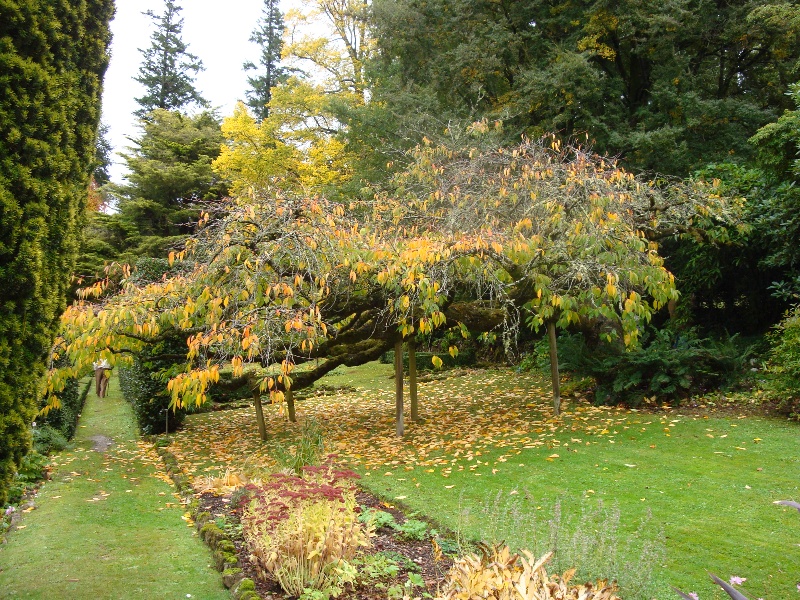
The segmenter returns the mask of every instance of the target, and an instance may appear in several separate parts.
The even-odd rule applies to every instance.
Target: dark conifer
[[[250,89],[246,92],[247,98],[247,105],[252,109],[254,114],[259,121],[269,116],[269,104],[271,97],[271,88],[287,77],[287,70],[279,65],[281,59],[282,43],[282,36],[285,28],[282,14],[278,5],[278,0],[265,0],[261,19],[259,19],[257,28],[253,31],[250,41],[257,43],[261,49],[259,64],[262,69],[256,76],[247,76]],[[246,62],[243,67],[248,71],[260,69],[252,62]]]
[[[144,59],[137,76],[133,79],[146,87],[146,94],[136,100],[142,108],[133,113],[141,119],[155,109],[180,110],[194,103],[203,106],[207,106],[207,101],[199,94],[194,84],[196,74],[203,69],[202,61],[188,51],[188,45],[183,42],[181,36],[184,21],[179,15],[182,8],[171,0],[166,0],[164,14],[158,15],[151,11],[143,12],[156,23],[156,28],[151,37],[151,46],[145,50],[139,49]]]

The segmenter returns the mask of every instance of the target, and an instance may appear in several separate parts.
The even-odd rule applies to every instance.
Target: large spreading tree
[[[657,183],[634,177],[614,162],[577,147],[562,147],[555,141],[526,141],[512,148],[481,145],[489,125],[479,122],[466,134],[453,135],[453,145],[422,145],[411,155],[411,166],[396,178],[393,193],[380,193],[370,202],[341,203],[265,187],[231,202],[219,219],[203,218],[204,228],[172,259],[192,264],[192,272],[145,285],[129,282],[121,293],[96,305],[88,301],[75,305],[65,317],[63,341],[74,365],[51,373],[51,389],[56,395],[65,377],[85,369],[97,357],[126,361],[143,347],[177,334],[187,339],[187,353],[168,385],[175,405],[205,401],[208,387],[219,380],[220,367],[230,363],[239,382],[281,400],[285,391],[306,387],[338,365],[357,365],[376,358],[397,343],[447,327],[500,332],[511,349],[520,324],[564,326],[590,320],[607,336],[634,345],[640,330],[654,312],[678,294],[657,250],[660,238],[705,228],[716,220],[732,218],[733,210],[709,185],[672,182]]]
[[[188,46],[182,39],[183,20],[180,16],[181,7],[171,0],[166,0],[164,11],[160,16],[152,11],[144,12],[155,22],[155,30],[151,36],[151,44],[149,48],[140,50],[143,55],[143,61],[138,74],[134,79],[145,87],[145,94],[136,100],[141,107],[135,114],[143,119],[154,109],[180,110],[193,104],[203,106],[207,104],[195,87],[194,83],[196,74],[203,69],[202,62],[193,54],[188,51]]]
[[[76,254],[92,169],[99,118],[102,80],[107,64],[110,35],[108,24],[113,12],[112,0],[76,0],[72,2],[53,2],[41,0],[0,1],[0,174],[0,327],[0,506],[6,501],[9,482],[30,445],[30,426],[37,409],[45,363],[59,323]]]

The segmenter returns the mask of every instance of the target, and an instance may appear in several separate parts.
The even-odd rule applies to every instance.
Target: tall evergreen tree
[[[139,256],[162,258],[191,232],[198,217],[200,203],[215,201],[228,194],[226,186],[212,171],[211,163],[219,154],[223,139],[218,116],[206,110],[190,117],[175,111],[156,109],[142,123],[143,135],[131,140],[133,144],[123,156],[130,173],[126,175],[127,185],[109,185],[107,189],[116,199],[119,212],[107,221],[107,231],[97,237],[115,249],[116,255],[109,256],[106,250],[99,253],[106,259],[133,261]]]
[[[288,73],[286,69],[279,66],[283,44],[282,39],[285,26],[278,0],[264,0],[264,7],[256,29],[252,33],[250,41],[257,43],[261,49],[259,63],[263,70],[255,76],[248,76],[248,82],[251,87],[246,93],[247,99],[246,103],[253,111],[256,117],[260,121],[269,116],[269,104],[271,97],[271,88],[287,78]],[[247,71],[259,69],[253,62],[245,62],[243,68]]]
[[[142,108],[133,113],[142,119],[154,109],[179,110],[193,103],[203,106],[207,105],[206,100],[199,94],[194,84],[196,74],[204,68],[197,56],[188,52],[188,46],[181,38],[183,20],[179,15],[182,8],[171,0],[166,0],[164,14],[158,15],[151,11],[143,12],[156,23],[156,28],[151,37],[151,46],[145,50],[139,49],[144,59],[137,76],[133,79],[146,87],[146,94],[136,100]]]
[[[99,120],[102,79],[107,65],[110,36],[108,23],[113,13],[113,0],[78,0],[54,2],[50,0],[0,0],[0,191],[0,317],[0,506],[7,500],[8,487],[18,465],[30,446],[30,425],[36,413],[46,355],[51,348],[62,311],[77,250],[89,183],[94,164],[95,144]]]
[[[110,170],[112,162],[112,156],[113,146],[108,138],[109,126],[102,122],[99,127],[95,151],[95,168],[93,174],[93,178],[98,187],[110,183]]]

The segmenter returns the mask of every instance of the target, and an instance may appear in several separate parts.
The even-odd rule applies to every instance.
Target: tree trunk
[[[410,417],[412,422],[418,422],[418,408],[417,385],[417,377],[416,356],[415,352],[416,348],[416,341],[409,341],[407,345],[409,356],[409,388],[411,409],[411,413]]]
[[[259,432],[260,438],[263,442],[267,440],[267,435],[266,428],[261,400],[261,395],[259,387],[257,385],[253,391],[253,396]]]
[[[403,405],[403,345],[402,341],[395,342],[395,359],[394,364],[395,368],[396,408],[396,435],[401,438],[404,432],[403,415],[404,406]]]
[[[285,392],[285,397],[287,405],[288,413],[289,422],[296,423],[296,416],[294,399],[292,389],[287,389]]]
[[[547,322],[547,328],[549,343],[549,353],[551,368],[551,373],[553,397],[555,415],[560,415],[560,382],[557,347],[556,327],[554,321]]]

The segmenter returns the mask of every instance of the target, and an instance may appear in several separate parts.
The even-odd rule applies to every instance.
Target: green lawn
[[[313,416],[324,426],[328,446],[362,474],[364,486],[471,539],[500,539],[543,552],[550,536],[550,521],[557,506],[564,523],[560,531],[562,556],[582,556],[583,566],[596,575],[614,575],[628,588],[622,597],[676,598],[669,585],[699,593],[702,599],[728,598],[708,581],[707,570],[727,579],[734,575],[748,578],[743,588],[751,598],[795,598],[800,577],[800,518],[795,510],[773,505],[776,499],[800,499],[800,458],[797,451],[800,429],[796,424],[738,413],[725,417],[672,410],[649,413],[572,404],[559,419],[553,418],[544,382],[536,376],[506,370],[476,371],[420,385],[422,424],[409,424],[402,441],[393,436],[393,387],[388,366],[374,363],[358,369],[344,369],[324,384],[356,387],[359,391],[314,398],[298,404],[299,419]],[[263,445],[258,441],[252,409],[191,416],[171,447],[195,476],[232,468],[255,476],[270,470],[269,446],[296,436],[300,425],[286,423],[277,406],[267,408],[271,441]],[[650,563],[654,568],[654,592],[640,594],[630,588]],[[604,516],[586,519],[573,534],[583,514],[597,511],[602,501]],[[614,557],[608,546],[610,537],[618,541],[619,555]],[[658,546],[665,548],[665,556],[658,558]],[[584,551],[571,552],[570,546],[582,546]]]
[[[149,445],[139,442],[130,408],[121,398],[114,378],[105,401],[90,394],[80,422],[75,449],[55,456],[55,470],[36,498],[36,509],[24,516],[19,528],[8,535],[8,543],[0,547],[0,598],[83,599],[194,599],[211,600],[229,598],[218,573],[209,567],[210,553],[182,517],[184,512],[161,469],[160,460]],[[116,442],[106,453],[94,451],[91,436],[108,436]]]

